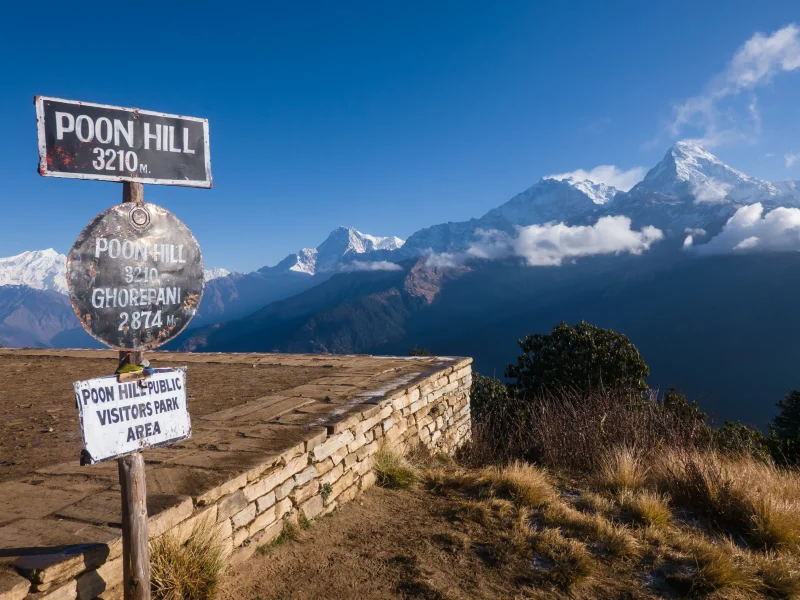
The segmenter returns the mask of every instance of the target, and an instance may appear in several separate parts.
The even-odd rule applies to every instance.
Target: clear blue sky
[[[768,35],[800,19],[797,2],[473,2],[460,0],[451,2],[336,2],[118,3],[14,2],[5,6],[0,24],[0,197],[0,257],[49,246],[65,253],[90,218],[120,198],[121,184],[41,178],[36,172],[37,152],[33,95],[39,94],[205,117],[210,121],[213,190],[145,186],[146,199],[167,206],[189,225],[202,245],[207,265],[247,271],[275,262],[301,247],[318,245],[336,225],[351,225],[369,234],[406,236],[429,224],[478,216],[548,174],[612,163],[620,169],[653,166],[676,137],[700,136],[710,128],[698,118],[674,131],[675,107],[714,88],[738,49],[758,31]],[[787,168],[785,154],[800,153],[800,69],[767,77],[757,88],[731,92],[720,102],[714,117],[739,133],[713,149],[725,161],[753,175],[771,179],[800,179],[800,160]]]

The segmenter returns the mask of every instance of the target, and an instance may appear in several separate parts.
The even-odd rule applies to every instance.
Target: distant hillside
[[[41,290],[23,285],[0,285],[0,343],[7,347],[48,347],[59,344],[59,340],[72,347],[98,347],[97,343],[82,330],[67,296],[51,290]]]
[[[679,260],[654,267],[632,258],[570,265],[557,270],[519,269],[518,265],[484,262],[462,269],[427,269],[418,262],[400,272],[338,275],[303,294],[268,306],[247,318],[192,332],[178,341],[177,348],[207,351],[261,351],[405,354],[416,345],[441,355],[467,355],[475,357],[475,370],[501,376],[505,366],[518,355],[517,339],[528,333],[549,331],[559,321],[575,322],[584,320],[625,333],[632,339],[651,368],[650,385],[657,387],[676,386],[721,418],[737,418],[763,427],[773,414],[775,401],[800,384],[797,366],[800,355],[794,340],[800,339],[800,316],[795,299],[800,297],[800,254],[762,254]]]

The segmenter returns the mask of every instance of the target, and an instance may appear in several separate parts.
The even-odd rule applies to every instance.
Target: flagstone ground
[[[209,523],[224,546],[230,565],[239,564],[253,556],[256,547],[278,536],[285,521],[324,516],[353,499],[375,483],[374,467],[379,450],[424,446],[431,452],[452,452],[469,436],[470,359],[446,357],[390,357],[257,354],[147,354],[154,366],[188,364],[189,409],[192,416],[193,438],[172,446],[145,451],[150,539],[169,532],[185,540],[198,522]],[[0,350],[6,383],[1,408],[29,411],[12,418],[17,429],[9,428],[5,440],[15,451],[0,458],[8,462],[0,488],[0,600],[44,600],[117,598],[122,575],[119,486],[116,461],[80,467],[76,458],[81,447],[77,414],[70,392],[72,380],[107,374],[114,366],[114,353],[103,351]]]

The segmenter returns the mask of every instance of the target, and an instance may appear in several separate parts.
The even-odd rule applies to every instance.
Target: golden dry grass
[[[553,584],[565,589],[569,589],[590,578],[596,570],[596,563],[584,545],[577,540],[566,538],[558,528],[547,528],[541,531],[533,532],[529,537],[529,542],[533,551],[537,556],[552,561],[547,576]]]
[[[656,488],[670,492],[676,502],[688,509],[697,511],[728,532],[744,536],[751,544],[768,549],[800,550],[800,476],[796,471],[783,470],[770,463],[747,457],[728,458],[711,453],[665,453],[656,458],[650,471],[650,480]]]
[[[490,483],[493,489],[499,493],[509,494],[518,504],[532,508],[539,508],[553,501],[558,496],[546,471],[529,464],[518,461],[509,466],[502,468],[489,468],[483,471],[483,478]]]
[[[377,478],[376,481],[379,486],[397,489],[406,489],[417,483],[418,479],[417,472],[403,456],[384,448],[378,452],[375,470]]]
[[[624,517],[630,520],[643,525],[658,528],[663,528],[670,525],[673,516],[667,496],[648,490],[626,490],[618,495],[618,502]]]
[[[607,515],[614,509],[615,505],[613,501],[605,496],[592,491],[588,491],[581,494],[576,502],[576,506],[579,510],[592,514]]]
[[[647,469],[641,456],[635,449],[623,446],[610,449],[601,459],[597,477],[599,487],[615,492],[640,489],[646,482]]]
[[[791,599],[800,599],[800,562],[794,556],[781,556],[773,552],[769,552],[755,559],[755,563],[758,574],[762,581],[762,588],[764,592],[773,597]]]
[[[151,579],[152,597],[156,600],[183,600],[189,598],[196,600],[210,600],[215,597],[225,563],[222,546],[216,535],[212,525],[204,520],[195,526],[188,540],[184,542],[168,532],[150,543]]]
[[[543,586],[552,597],[587,598],[650,598],[664,591],[648,588],[648,574],[666,579],[664,593],[722,600],[771,597],[800,600],[800,548],[798,542],[800,487],[797,473],[750,459],[725,457],[713,454],[659,453],[653,458],[624,448],[608,454],[602,475],[578,480],[557,477],[540,468],[519,462],[506,467],[472,469],[451,465],[425,474],[431,489],[444,490],[456,499],[460,519],[492,528],[500,528],[505,542],[498,555],[518,565],[529,565],[530,573],[518,575]],[[579,494],[559,492],[559,480]]]
[[[718,590],[735,590],[746,593],[757,593],[761,587],[761,582],[754,568],[743,559],[743,553],[739,551],[732,542],[721,542],[715,543],[697,535],[680,534],[677,539],[680,549],[687,554],[696,567],[696,571],[691,581],[692,589],[701,594],[712,592]]]
[[[599,514],[585,514],[563,502],[559,502],[548,507],[543,512],[542,516],[546,524],[550,526],[556,526],[596,548],[599,552],[619,558],[637,558],[640,553],[640,546],[630,530],[625,526],[611,521]]]

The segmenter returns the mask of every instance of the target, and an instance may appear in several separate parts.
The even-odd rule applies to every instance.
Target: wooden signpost
[[[167,210],[144,202],[143,183],[211,188],[208,120],[134,109],[37,96],[35,100],[39,149],[39,174],[46,176],[123,182],[122,202],[94,218],[79,236],[68,257],[67,276],[73,307],[86,332],[119,352],[119,373],[143,363],[143,351],[157,347],[179,335],[197,311],[203,292],[203,262],[199,246],[187,227]],[[185,439],[192,434],[186,402],[184,369],[137,370],[116,376],[74,383],[85,445],[82,462],[92,463],[117,458],[122,502],[123,582],[125,600],[150,600],[150,578],[145,468],[141,450]]]

